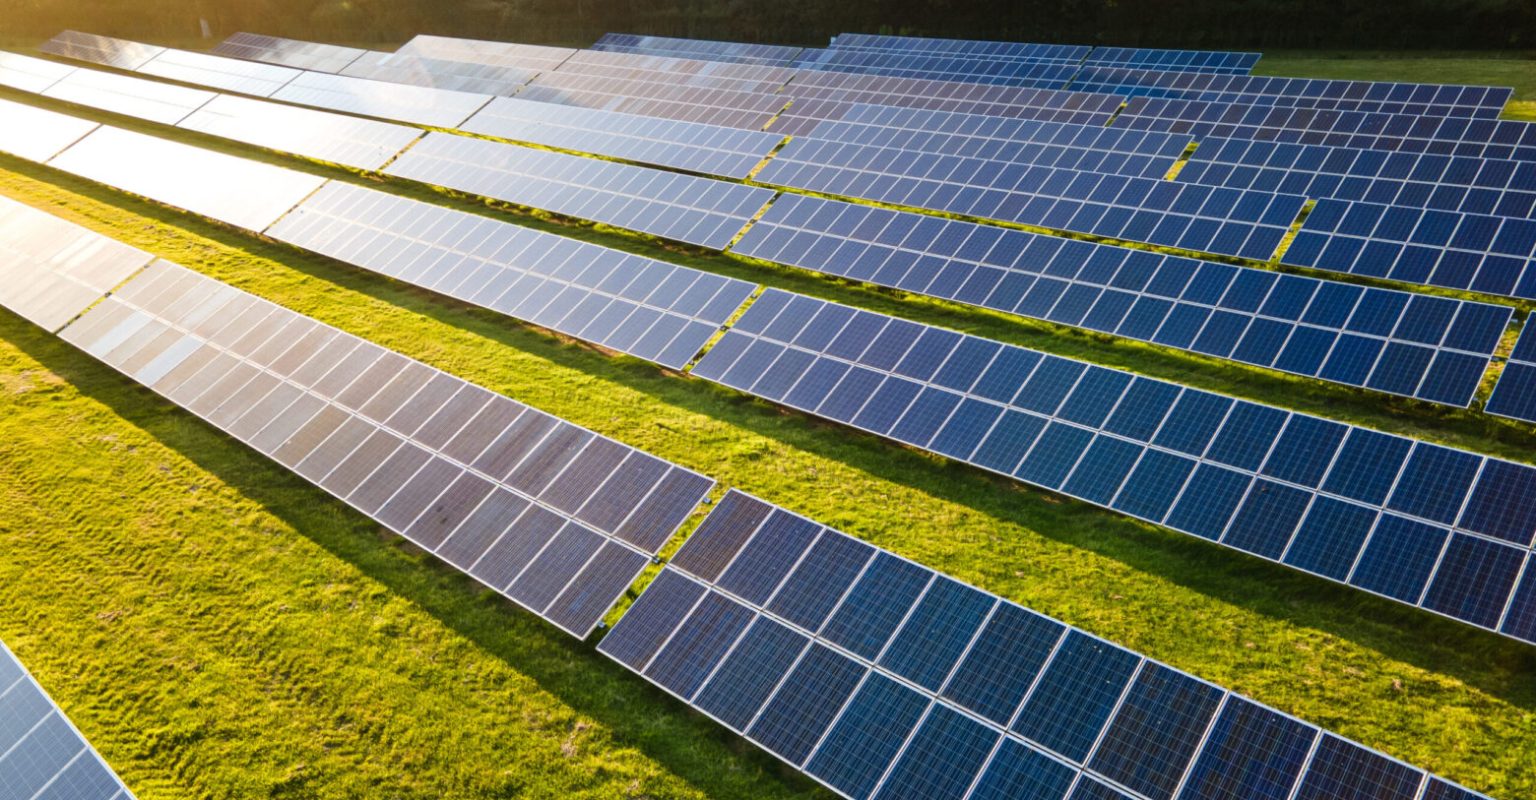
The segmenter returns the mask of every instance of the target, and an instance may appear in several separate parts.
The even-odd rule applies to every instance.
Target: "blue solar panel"
[[[772,190],[518,146],[433,132],[386,168],[388,174],[650,234],[715,249],[723,249],[772,196]]]
[[[1229,398],[769,289],[695,366],[694,375],[751,393],[771,378],[780,403],[1191,534],[1493,630],[1497,628],[1536,529],[1536,503],[1521,493],[1536,485],[1535,468]],[[873,603],[872,586],[847,579],[814,587],[826,603],[852,585],[849,604],[833,614],[822,633],[864,657],[876,658],[887,642],[893,609]],[[915,599],[923,589],[893,563],[867,568]],[[1486,549],[1455,548],[1457,560],[1440,558],[1455,537],[1473,538]],[[956,598],[946,603],[961,627],[979,627]],[[913,665],[905,677],[921,685],[928,671]]]
[[[1036,61],[1052,61],[1074,65],[1082,61],[1092,49],[1088,46],[954,39],[851,33],[842,33],[833,38],[831,47],[840,50],[873,50],[962,57]]]
[[[993,85],[1055,89],[1064,88],[1077,72],[1077,65],[1051,61],[1000,59],[988,56],[970,57],[942,54],[889,50],[828,48],[820,50],[806,50],[793,65],[799,69],[827,71],[934,80],[944,80]]]
[[[58,800],[132,800],[133,795],[5,645],[0,642],[0,786],[8,798],[54,798]]]
[[[1528,319],[1517,343],[1502,371],[1486,407],[1486,412],[1528,422],[1536,422],[1536,333],[1532,333],[1536,328]]]
[[[1168,50],[1113,47],[1097,47],[1085,57],[1083,67],[1124,67],[1153,70],[1246,75],[1260,59],[1260,53],[1220,51]]]
[[[1343,273],[1530,299],[1536,298],[1536,269],[1529,268],[1536,259],[1536,221],[1337,200],[1318,200],[1282,259],[1282,263]]]
[[[1166,800],[1216,798],[1283,800],[1298,786],[1324,793],[1351,780],[1354,787],[1392,787],[1426,780],[1424,773],[1345,742],[1318,751],[1331,760],[1308,768],[1308,756],[1322,731],[1257,704],[733,490],[601,643],[598,649],[848,798],[1034,800],[1132,797]],[[774,569],[766,597],[777,598],[842,571],[840,551],[866,554],[857,586],[840,604],[885,610],[876,617],[857,614],[886,646],[847,650],[845,632],[780,616],[774,600],[748,600],[685,565],[728,575],[753,553],[788,551],[793,570]],[[1344,762],[1369,771],[1353,777],[1339,769]],[[841,597],[848,580],[837,580],[830,591]]]
[[[651,55],[770,66],[791,66],[804,48],[789,46],[716,41],[616,33],[607,33],[591,46],[593,50]]]
[[[1388,362],[1380,357],[1389,345],[1427,354],[1409,380],[1396,370],[1403,394],[1464,407],[1470,403],[1513,311],[1506,307],[1346,285],[1042,235],[798,195],[781,196],[732,249],[739,254],[959,302],[1153,342],[1350,385],[1383,387]]]

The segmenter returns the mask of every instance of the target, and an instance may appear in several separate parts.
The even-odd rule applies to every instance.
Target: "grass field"
[[[294,476],[17,317],[0,313],[0,634],[142,798],[822,797],[825,792],[595,653],[425,556]],[[1383,600],[805,418],[626,358],[613,358],[466,306],[14,160],[0,159],[1,191],[793,509],[1502,799],[1536,797],[1536,653],[1530,648]],[[762,282],[1173,379],[1527,460],[1536,437],[1520,427],[1142,346],[714,256],[670,250],[636,238],[524,218],[520,221]],[[1420,60],[1385,78],[1459,81]],[[386,188],[467,208],[476,206],[401,183]]]

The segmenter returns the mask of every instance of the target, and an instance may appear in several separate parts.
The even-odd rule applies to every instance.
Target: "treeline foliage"
[[[530,42],[585,44],[608,30],[720,39],[819,45],[841,30],[953,37],[1165,47],[1224,48],[1478,49],[1525,50],[1536,48],[1536,0],[387,0],[0,0],[0,34],[46,38],[68,27],[145,39],[180,40],[198,36],[204,19],[216,38],[241,29],[322,41],[400,42],[419,32]]]

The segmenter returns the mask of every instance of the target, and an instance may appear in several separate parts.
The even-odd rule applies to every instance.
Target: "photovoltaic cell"
[[[875,50],[905,52],[930,55],[939,55],[1007,60],[1048,61],[1070,64],[1080,63],[1093,50],[1089,46],[955,39],[850,33],[842,33],[833,38],[831,48],[842,50]]]
[[[1331,786],[1336,763],[1304,769],[1313,741],[1325,735],[1316,728],[862,543],[733,489],[598,647],[601,651],[848,798],[948,798],[1062,800],[1077,779],[1076,797],[1132,797],[1110,786],[1131,788],[1144,798],[1201,797],[1288,798],[1296,786]],[[876,615],[862,614],[861,640],[891,642],[878,657],[848,646],[831,627],[782,616],[774,599],[746,599],[707,575],[729,575],[763,553],[786,550],[792,571],[775,570],[767,597],[777,597],[834,572],[825,559],[849,548],[840,541],[874,554],[859,571],[864,591],[837,592],[837,605],[883,610]],[[1427,778],[1419,771],[1338,739],[1360,765],[1404,785]],[[1007,694],[949,691],[959,681],[982,677],[1006,664]],[[890,660],[898,648],[924,658],[923,673],[939,680],[914,679],[904,660]],[[977,608],[989,622],[978,629],[974,623]]]
[[[355,48],[295,40],[249,33],[240,32],[230,36],[212,49],[212,54],[308,70],[331,73],[338,73],[367,51]]]
[[[463,130],[495,137],[561,148],[706,174],[743,179],[784,140],[781,135],[632,114],[499,97],[461,126]]]
[[[795,63],[796,68],[804,69],[925,79],[937,79],[981,84],[1056,89],[1064,88],[1077,72],[1077,65],[1051,61],[1000,59],[982,56],[974,57],[905,51],[843,48],[834,47],[820,50],[806,50]]]
[[[117,188],[242,228],[260,231],[326,182],[319,177],[108,126],[102,126],[48,162],[50,166]]]
[[[779,91],[797,72],[786,68],[668,57],[588,50],[579,50],[557,68],[554,74],[570,76],[582,76],[754,93],[771,93]]]
[[[593,50],[760,65],[790,67],[802,51],[801,47],[716,41],[616,33],[607,33],[592,46]]]
[[[57,331],[118,285],[149,264],[154,256],[8,198],[0,198],[0,304],[48,331]]]
[[[380,169],[406,147],[422,135],[421,130],[401,125],[227,95],[219,95],[179,123],[178,127],[271,149],[366,170]]]
[[[585,637],[703,497],[712,481],[180,267],[157,261],[63,331],[61,337],[294,471],[386,526],[574,635]]]
[[[685,366],[755,289],[752,285],[476,215],[348,184],[330,183],[265,232],[273,238],[609,348],[677,368]]]
[[[7,123],[0,127],[0,151],[31,161],[45,162],[96,129],[97,123],[79,118],[6,100],[0,99],[0,111]]]
[[[132,800],[133,795],[8,648],[0,642],[0,783],[9,798],[68,798],[72,800]]]
[[[304,72],[272,95],[272,99],[304,105],[383,119],[444,128],[457,127],[492,99],[490,95],[392,83],[317,72]]]
[[[511,96],[539,73],[535,70],[471,63],[425,57],[410,53],[389,53],[369,52],[363,54],[344,69],[340,74],[387,82],[490,95]]]
[[[693,369],[694,375],[983,468],[1496,631],[1536,531],[1530,499],[1516,500],[1516,487],[1536,485],[1535,468],[1255,404],[770,289],[759,297]],[[1505,624],[1502,632],[1518,638],[1531,634]],[[1361,477],[1379,476],[1385,480],[1375,489]]]
[[[70,59],[93,62],[127,70],[137,69],[164,51],[166,48],[70,30],[66,30],[39,47],[42,52]]]
[[[724,248],[773,195],[772,190],[512,145],[433,132],[385,169],[386,173],[513,203],[647,233],[718,250]]]
[[[24,91],[41,93],[50,86],[74,72],[77,68],[50,61],[8,52],[0,51],[0,85]]]
[[[269,97],[300,74],[300,70],[276,65],[256,63],[202,53],[171,49],[163,52],[135,70],[142,74],[259,97]]]
[[[396,52],[430,59],[543,72],[553,70],[577,51],[569,48],[456,38],[430,35],[416,35]]]
[[[775,92],[754,92],[631,79],[552,72],[540,76],[517,95],[519,99],[628,113],[751,130],[763,130],[789,103],[791,98]]]
[[[1171,50],[1113,47],[1096,47],[1082,61],[1085,68],[1109,66],[1153,70],[1245,75],[1258,63],[1261,54],[1226,51]]]
[[[1485,410],[1489,413],[1529,422],[1536,422],[1536,333],[1531,333],[1536,327],[1528,319],[1517,343],[1502,371]]]
[[[44,96],[172,126],[214,98],[215,93],[136,78],[80,68],[43,91]]]

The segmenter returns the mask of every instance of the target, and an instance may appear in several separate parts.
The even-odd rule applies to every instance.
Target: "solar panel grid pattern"
[[[602,37],[590,48],[597,51],[629,53],[781,67],[791,67],[804,48],[789,46],[690,39],[617,33],[609,32]]]
[[[103,64],[121,69],[132,70],[137,69],[166,49],[161,47],[70,30],[65,30],[39,47],[41,52],[66,58]]]
[[[753,285],[478,216],[351,185],[331,183],[265,232],[272,238],[569,335],[676,369],[685,366],[752,293]]]
[[[492,99],[490,95],[392,83],[318,72],[304,72],[271,96],[275,100],[395,121],[445,128],[457,127]]]
[[[1536,218],[1536,162],[1269,142],[1235,139],[1205,139],[1178,174],[1178,180],[1234,188],[1303,194],[1314,197],[1523,218]]]
[[[154,256],[13,200],[0,197],[0,305],[48,331],[57,331],[118,285],[149,264]]]
[[[1186,133],[1198,139],[1226,138],[1258,140],[1526,161],[1536,160],[1536,125],[1525,121],[1425,116],[1274,107],[1265,105],[1215,103],[1182,99],[1133,97],[1114,122],[1116,127]]]
[[[238,31],[211,49],[211,54],[327,73],[338,73],[367,51],[356,48],[281,38]]]
[[[583,75],[591,77],[754,93],[773,93],[782,88],[797,72],[788,68],[589,50],[579,50],[554,71],[561,75]]]
[[[658,117],[751,130],[763,130],[785,107],[791,99],[782,94],[705,88],[669,83],[617,79],[575,74],[544,73],[518,94],[519,99]]]
[[[956,56],[885,50],[828,49],[806,51],[794,66],[802,69],[969,82],[974,83],[1054,89],[1065,88],[1077,72],[1076,65],[1052,61],[1038,61]]]
[[[832,49],[884,50],[972,57],[1043,61],[1055,61],[1071,64],[1079,64],[1093,49],[1088,46],[932,38],[851,33],[842,33],[835,37],[831,45]]]
[[[215,93],[126,76],[80,68],[43,91],[44,96],[172,126],[214,98]]]
[[[541,72],[553,70],[577,51],[569,48],[466,39],[427,35],[418,35],[401,47],[396,53],[419,56],[424,58],[520,69]]]
[[[711,175],[743,179],[784,140],[782,135],[652,117],[509,98],[497,98],[461,126],[463,130],[490,136],[584,152]]]
[[[1200,72],[1247,75],[1260,59],[1262,54],[1226,51],[1171,50],[1113,47],[1095,47],[1083,60],[1083,67],[1116,66],[1150,70]]]
[[[380,523],[577,637],[585,637],[708,491],[713,481],[180,267],[159,262],[63,331],[63,338],[309,480]]]
[[[1528,316],[1515,347],[1505,365],[1486,407],[1488,413],[1536,423],[1536,333],[1531,333],[1536,327]]]
[[[1465,407],[1471,402],[1513,312],[1507,307],[1335,283],[1160,254],[797,195],[781,196],[731,250],[738,254],[899,289],[1351,385]]]
[[[178,123],[177,127],[365,170],[378,170],[423,134],[419,129],[387,122],[227,95],[220,95]]]
[[[287,67],[243,61],[236,59],[174,49],[165,51],[134,71],[142,74],[261,97],[268,97],[299,75],[299,70]]]
[[[39,59],[8,52],[0,51],[0,85],[29,92],[41,92],[74,72],[77,68],[42,59]]]
[[[1079,91],[1110,92],[1123,95],[1190,99],[1208,102],[1376,112],[1425,116],[1497,118],[1514,91],[1510,88],[1440,84],[1428,84],[1216,74],[1101,67],[1084,68],[1071,83]]]
[[[725,248],[774,194],[768,189],[443,133],[432,133],[386,168],[385,173],[575,217],[612,225],[719,250]]]
[[[0,128],[0,151],[39,163],[45,162],[99,127],[95,122],[7,100],[0,99],[0,112],[8,122]]]
[[[38,798],[42,800],[132,800],[132,794],[9,649],[0,642],[0,784],[7,798]]]
[[[793,139],[755,178],[760,182],[823,193],[1201,252],[1268,261],[1304,205],[1306,197],[1210,187],[1161,180],[1176,160],[1171,156],[1123,161],[1159,177],[1142,177],[924,153],[911,154],[892,148],[820,140],[810,137]]]
[[[1262,800],[1337,788],[1340,775],[1362,797],[1402,785],[1416,792],[1428,775],[1328,733],[733,489],[598,647],[600,651],[848,798],[996,798],[1139,797],[1159,800],[1234,797]]]
[[[515,67],[506,67],[428,58],[409,53],[380,53],[370,52],[364,54],[345,68],[340,74],[361,78],[449,90],[492,95],[508,96],[516,93],[520,88],[537,75],[539,71]]]
[[[1325,199],[1317,201],[1282,259],[1282,263],[1336,272],[1530,299],[1536,295],[1536,219],[1520,219],[1370,203]]]
[[[701,360],[692,374],[854,427],[1523,640],[1536,642],[1536,574],[1521,572],[1536,529],[1536,468],[1278,409],[769,289]]]

